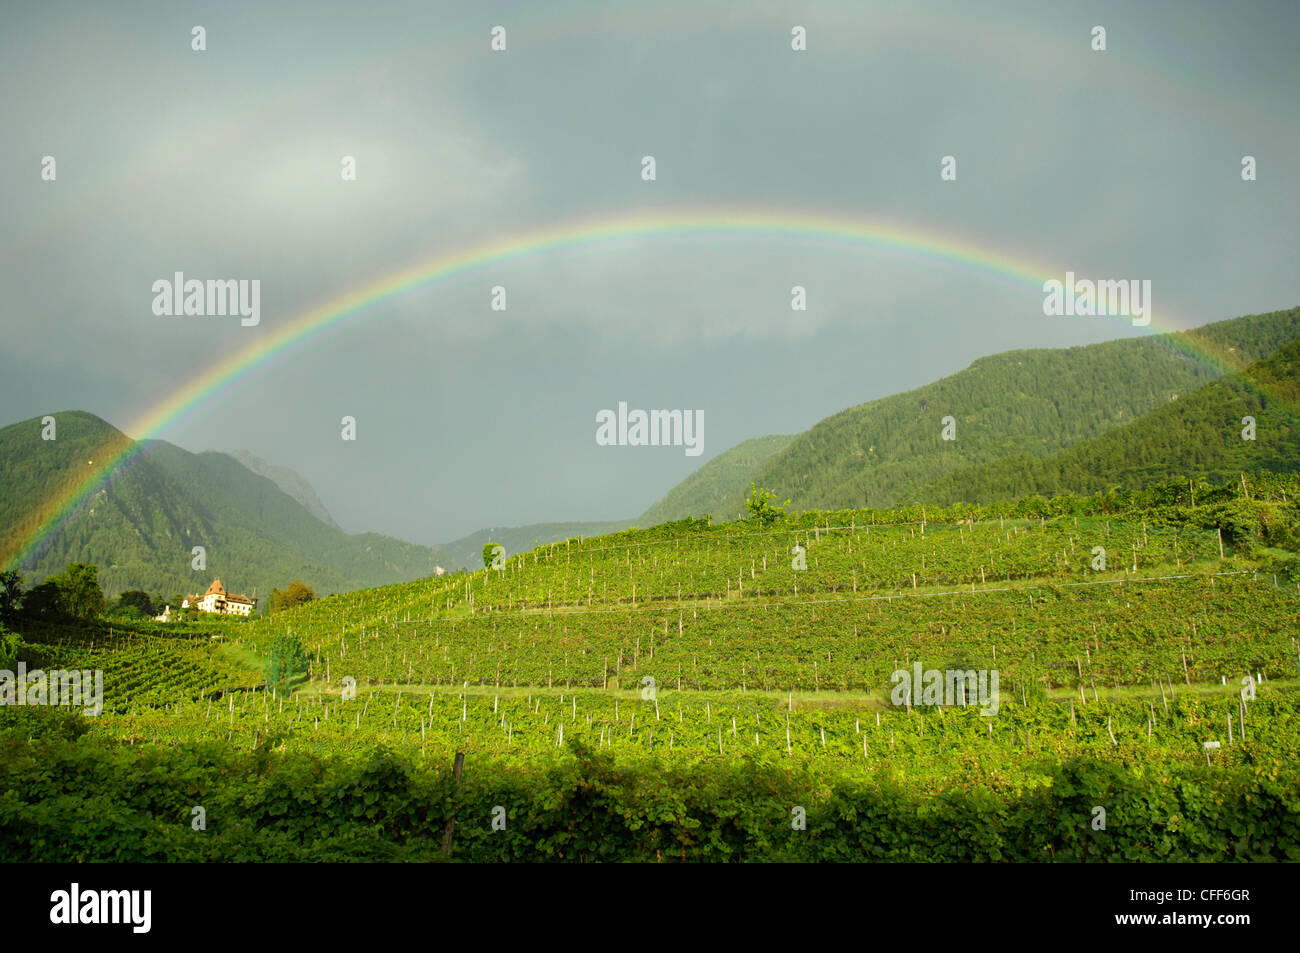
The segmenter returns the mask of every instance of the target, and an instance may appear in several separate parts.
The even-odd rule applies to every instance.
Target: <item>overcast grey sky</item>
[[[313,308],[419,260],[587,217],[717,206],[882,220],[1083,275],[1151,279],[1157,322],[1182,327],[1300,304],[1300,69],[1300,3],[998,3],[404,3],[168,3],[7,4],[0,14],[0,220],[1,424],[66,409],[87,409],[125,430],[210,364]],[[1076,345],[1141,332],[1109,318],[1044,318],[1041,288],[934,259],[794,236],[668,237],[596,244],[496,266],[378,307],[248,375],[159,435],[190,450],[243,448],[306,476],[340,524],[433,544],[491,525],[633,517],[706,460],[747,437],[800,430],[845,407],[931,381],[1006,348]],[[157,317],[151,283],[179,271],[188,277],[261,279],[261,325],[245,328],[236,317]],[[704,410],[704,450],[596,446],[595,413],[618,405]],[[488,309],[490,287],[507,286],[508,311]],[[808,311],[790,310],[790,287],[808,288]],[[358,418],[357,442],[340,440],[341,416]],[[957,157],[957,181],[940,181],[940,157]],[[791,26],[807,27],[807,52],[790,50]],[[1240,161],[1255,155],[1259,180],[1242,182]],[[490,50],[490,29],[506,26],[506,52]],[[357,157],[357,181],[341,179],[341,156]],[[1106,27],[1107,52],[1091,51],[1092,26]],[[644,154],[656,156],[657,181],[641,180]],[[57,180],[41,181],[44,155],[56,157]],[[206,51],[191,50],[192,26],[206,28]]]

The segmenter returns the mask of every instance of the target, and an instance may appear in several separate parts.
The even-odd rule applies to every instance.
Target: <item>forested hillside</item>
[[[434,550],[376,534],[348,535],[321,522],[269,480],[253,473],[228,455],[212,452],[193,454],[163,441],[148,441],[146,449],[112,476],[86,503],[21,566],[31,582],[61,570],[72,560],[100,565],[99,579],[109,597],[131,588],[169,596],[205,590],[213,577],[220,577],[229,590],[268,597],[272,588],[299,578],[321,594],[429,576],[440,555]],[[56,414],[57,439],[42,441],[39,417],[0,429],[0,523],[7,542],[31,525],[31,517],[53,490],[93,462],[98,452],[127,438],[95,415],[71,410]],[[191,569],[193,546],[205,547],[206,569]]]
[[[711,483],[713,497],[726,490],[724,501],[699,511],[732,518],[742,511],[750,480],[792,499],[793,508],[837,508],[887,505],[918,497],[921,488],[973,466],[1026,455],[1039,459],[1131,422],[1223,375],[1215,362],[1230,370],[1242,370],[1300,335],[1300,308],[1241,317],[1174,334],[1120,340],[1074,348],[1012,351],[977,360],[968,368],[932,384],[848,409],[816,424],[748,474],[741,465]],[[685,515],[682,507],[668,502],[688,485],[684,483],[645,515],[666,518]],[[942,417],[954,417],[957,440],[941,440]]]
[[[1188,476],[1223,483],[1241,473],[1262,470],[1283,473],[1300,470],[1300,438],[1296,410],[1300,403],[1300,338],[1245,371],[1211,383],[1132,422],[1044,459],[1025,454],[961,471],[922,488],[915,497],[937,503],[999,500],[1032,494],[1093,493],[1116,485],[1135,488]],[[1242,435],[1250,433],[1242,419],[1254,418],[1253,440]]]
[[[746,488],[756,472],[770,459],[789,445],[795,435],[772,435],[747,440],[718,455],[690,475],[644,513],[638,523],[647,526],[694,516],[709,515],[718,520],[734,519],[743,514],[743,501],[740,507],[734,506],[736,496],[740,489]]]

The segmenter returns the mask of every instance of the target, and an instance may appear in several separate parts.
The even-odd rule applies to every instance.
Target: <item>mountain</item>
[[[331,527],[341,530],[317,495],[313,487],[297,472],[287,467],[273,466],[245,449],[226,453],[252,472],[270,479],[282,490],[298,502],[314,516]]]
[[[619,532],[633,525],[635,520],[605,522],[565,522],[533,524],[521,527],[493,528],[484,529],[448,543],[439,544],[438,550],[445,560],[442,564],[444,568],[452,570],[465,568],[474,570],[483,568],[482,549],[488,542],[501,544],[508,555],[531,551],[538,546],[580,536],[585,538]]]
[[[714,457],[677,485],[642,515],[638,525],[649,526],[694,516],[709,515],[720,521],[737,518],[743,510],[743,495],[755,473],[776,454],[782,451],[795,439],[794,435],[773,435],[747,440]],[[733,506],[738,491],[743,494],[740,508]]]
[[[1137,420],[1042,459],[1026,454],[965,469],[920,489],[919,498],[936,503],[1003,500],[1032,494],[1095,493],[1116,485],[1138,489],[1158,482],[1194,478],[1216,483],[1231,482],[1238,474],[1264,470],[1282,474],[1300,470],[1300,424],[1295,409],[1300,406],[1300,342],[1299,338],[1240,374],[1232,374],[1157,408]],[[1254,439],[1243,439],[1243,417],[1255,418]]]
[[[1300,334],[1300,307],[1284,311],[1228,319],[1188,331],[1061,349],[1017,350],[980,358],[960,372],[922,387],[853,407],[825,419],[795,437],[747,474],[744,466],[720,466],[706,478],[704,472],[727,455],[712,460],[648,510],[642,521],[680,517],[692,506],[723,519],[742,512],[751,481],[792,501],[792,509],[882,507],[918,498],[922,489],[974,466],[1017,457],[1042,458],[1126,424],[1224,375],[1266,357]],[[956,440],[941,440],[942,418],[955,418]],[[696,476],[708,487],[708,496],[688,492]]]
[[[145,441],[140,453],[121,466],[22,565],[30,585],[76,560],[100,566],[100,581],[108,596],[137,587],[165,597],[204,591],[214,577],[220,577],[228,590],[257,595],[263,607],[272,589],[299,578],[321,595],[429,576],[443,557],[435,550],[373,533],[348,535],[316,518],[270,479],[255,474],[229,455],[213,452],[193,454],[164,441]],[[39,520],[45,502],[57,496],[58,487],[74,484],[88,465],[140,446],[92,413],[70,411],[56,414],[57,439],[43,441],[41,420],[36,418],[0,429],[0,553],[9,554]],[[205,547],[206,568],[190,568],[193,546]]]

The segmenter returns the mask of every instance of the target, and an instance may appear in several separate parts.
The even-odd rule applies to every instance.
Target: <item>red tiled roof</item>
[[[235,602],[252,606],[256,604],[256,600],[245,595],[226,592],[219,579],[215,579],[204,595],[190,595],[185,598],[192,602],[200,602],[209,595],[216,595],[222,600],[228,602]]]

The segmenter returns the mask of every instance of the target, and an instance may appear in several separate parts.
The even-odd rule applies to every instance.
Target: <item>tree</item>
[[[61,593],[64,612],[77,618],[87,619],[96,617],[101,614],[105,607],[105,598],[97,580],[97,568],[94,564],[69,563],[62,574],[48,580],[56,585]]]
[[[273,589],[271,600],[271,613],[283,611],[306,603],[315,599],[315,592],[299,580],[293,580],[285,590]]]
[[[22,599],[23,574],[14,568],[0,573],[0,618],[8,618],[13,616],[16,612]]]
[[[783,503],[778,505],[772,504],[777,495],[770,491],[757,489],[755,484],[751,481],[751,494],[746,500],[746,504],[751,516],[758,519],[763,526],[769,526],[785,516],[782,507],[789,505],[792,501],[788,499]]]
[[[16,666],[22,645],[20,638],[16,633],[8,632],[0,623],[0,670],[12,671]]]
[[[51,578],[27,591],[22,597],[22,611],[26,615],[44,619],[52,619],[61,617],[67,614],[62,591],[56,582]]]
[[[42,668],[49,664],[49,659],[42,653],[23,641],[18,633],[8,631],[3,624],[0,624],[0,670],[13,672],[19,662],[26,663],[29,670]],[[5,706],[0,706],[0,715],[5,711]]]
[[[117,609],[128,611],[132,609],[138,610],[139,614],[146,618],[151,618],[159,612],[148,593],[141,590],[130,590],[122,593],[117,600]]]
[[[266,665],[267,686],[282,692],[286,691],[300,674],[305,673],[307,664],[307,653],[297,636],[290,634],[280,634],[272,641]]]

